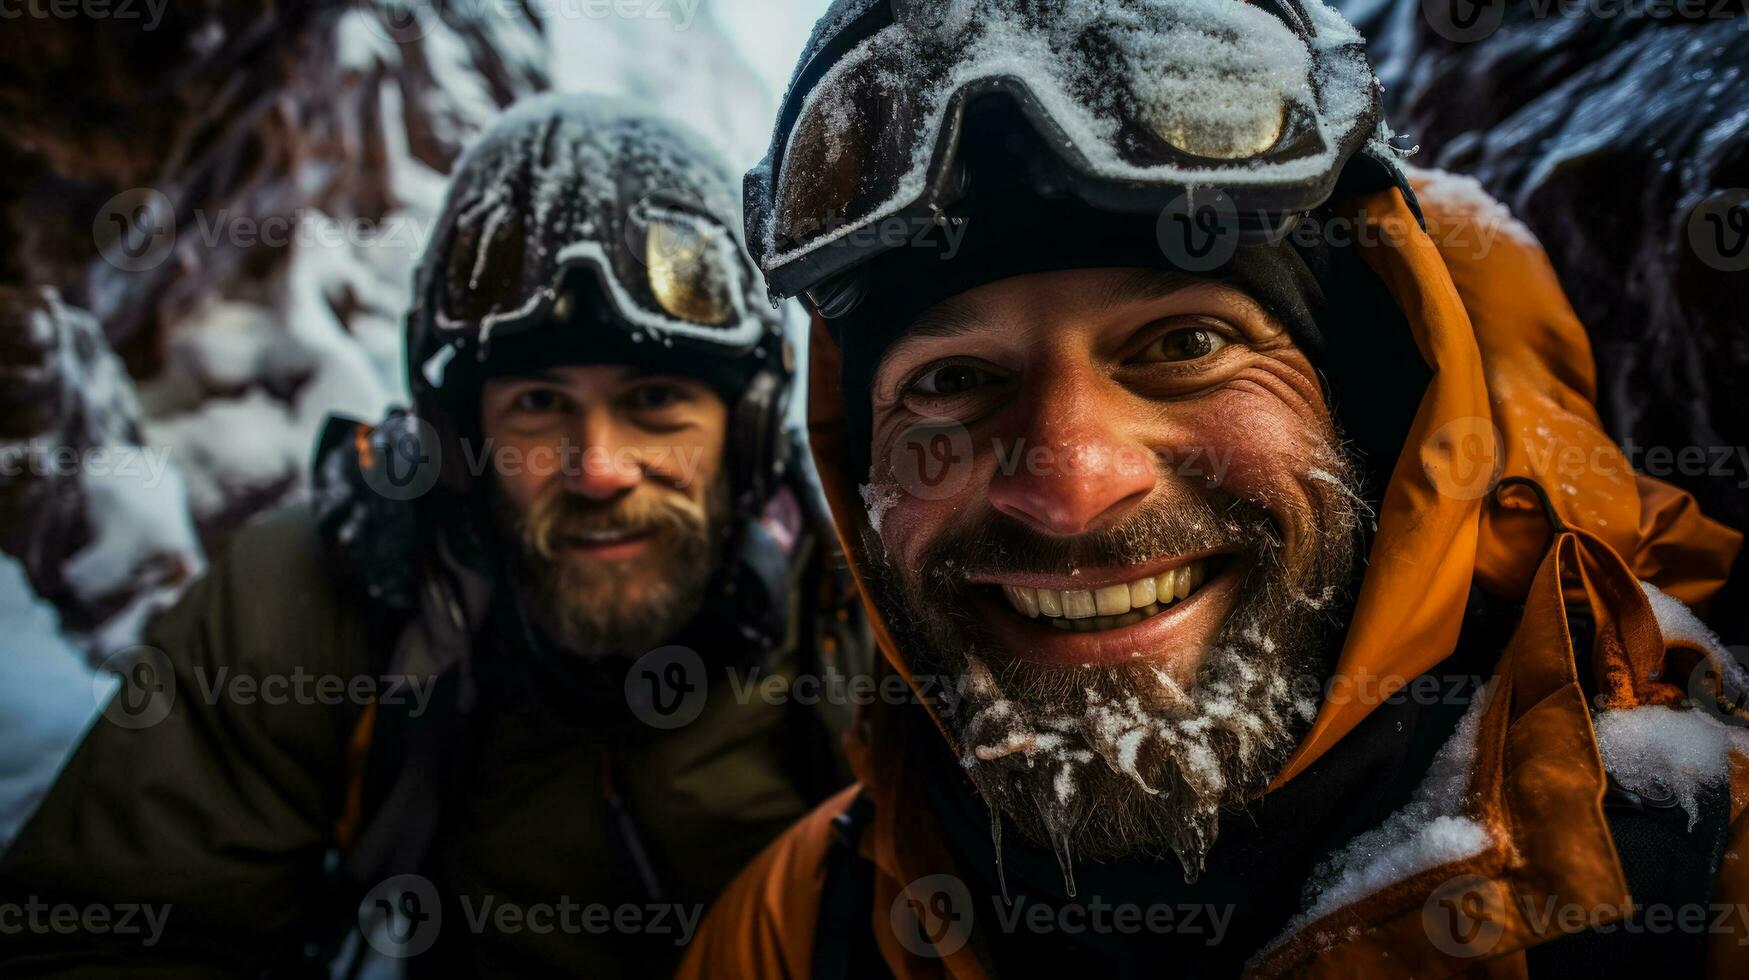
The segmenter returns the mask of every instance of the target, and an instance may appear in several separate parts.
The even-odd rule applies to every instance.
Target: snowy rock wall
[[[95,661],[130,639],[152,598],[167,599],[200,568],[203,555],[249,515],[300,493],[314,437],[328,412],[375,417],[400,393],[399,339],[411,270],[439,204],[445,171],[469,138],[511,100],[546,86],[546,47],[539,23],[470,4],[404,8],[366,2],[232,3],[169,2],[158,17],[40,20],[0,35],[1,60],[22,77],[0,87],[5,237],[14,244],[0,266],[0,372],[29,382],[7,386],[4,433],[10,465],[0,475],[0,542]],[[127,485],[97,474],[96,447],[132,447],[145,476]]]
[[[1540,238],[1595,346],[1603,418],[1640,470],[1694,492],[1707,512],[1742,530],[1749,524],[1749,320],[1742,305],[1749,294],[1749,17],[1742,4],[1606,4],[1447,0],[1338,0],[1338,5],[1365,35],[1385,87],[1387,118],[1421,147],[1415,163],[1474,176]],[[1734,595],[1714,603],[1742,617],[1746,565],[1740,561]]]

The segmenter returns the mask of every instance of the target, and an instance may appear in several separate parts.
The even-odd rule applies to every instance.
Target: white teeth
[[[1114,616],[1127,612],[1131,607],[1129,588],[1124,583],[1094,590],[1093,596],[1098,614],[1102,616]]]
[[[1003,585],[1002,590],[1012,608],[1028,618],[1043,618],[1052,626],[1079,631],[1103,630],[1131,624],[1156,613],[1175,602],[1186,598],[1207,579],[1206,561],[1198,560],[1153,576],[1091,590],[1063,590]]]
[[[1152,577],[1148,577],[1133,582],[1128,586],[1130,607],[1138,609],[1155,602],[1157,597],[1156,580]]]
[[[1037,590],[1025,587],[1003,586],[1004,590],[1012,605],[1019,611],[1030,618],[1038,616],[1040,611]]]
[[[1057,590],[1040,588],[1035,590],[1036,601],[1041,614],[1050,617],[1061,617],[1063,613],[1061,603],[1061,592]]]
[[[1075,590],[1062,592],[1062,616],[1074,620],[1089,618],[1097,614],[1097,607],[1091,592],[1086,590]]]

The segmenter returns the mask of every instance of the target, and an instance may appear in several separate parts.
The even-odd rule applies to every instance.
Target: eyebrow
[[[620,381],[638,380],[655,377],[692,380],[693,376],[681,371],[654,365],[627,364],[629,365],[614,365],[625,368],[619,377]],[[557,369],[548,367],[503,376],[501,380],[523,382],[542,382],[558,384],[564,384],[567,380],[566,376]],[[604,364],[596,366],[609,366]]]
[[[1095,311],[1103,312],[1124,305],[1155,300],[1207,280],[1178,270],[1166,268],[1144,268],[1132,270],[1117,280],[1094,301]]]
[[[912,339],[956,337],[968,333],[987,325],[985,319],[955,296],[924,311],[900,336],[894,346]]]
[[[1158,268],[1143,268],[1129,271],[1093,299],[1093,312],[1106,312],[1114,308],[1132,303],[1152,301],[1206,280],[1174,269]],[[895,340],[894,348],[910,339],[949,338],[969,333],[986,325],[986,321],[955,296],[926,310]]]

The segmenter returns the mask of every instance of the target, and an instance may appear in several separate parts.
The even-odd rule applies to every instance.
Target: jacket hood
[[[1523,601],[1548,547],[1552,519],[1584,538],[1588,554],[1623,563],[1634,576],[1691,605],[1704,602],[1723,583],[1742,536],[1700,514],[1687,495],[1636,473],[1602,426],[1593,404],[1595,377],[1589,344],[1534,237],[1470,182],[1433,172],[1411,172],[1426,222],[1396,187],[1334,201],[1332,212],[1353,224],[1357,250],[1396,304],[1431,375],[1380,499],[1377,521],[1345,639],[1315,721],[1271,785],[1273,790],[1302,772],[1359,724],[1385,697],[1445,659],[1454,648],[1472,584],[1504,600]],[[818,471],[887,666],[918,688],[864,580],[869,567],[860,532],[870,522],[847,463],[855,457],[843,402],[841,349],[816,315],[809,347],[809,433]],[[1569,602],[1645,604],[1645,596],[1602,596],[1582,574],[1570,586]],[[1547,493],[1547,510],[1532,488],[1511,483],[1512,476],[1531,479]]]

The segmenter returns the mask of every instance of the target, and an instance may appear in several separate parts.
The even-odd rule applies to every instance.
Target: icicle
[[[991,817],[991,833],[995,856],[995,868],[1001,894],[1005,905],[1012,905],[1006,888],[1004,864],[1003,860],[1001,818],[1000,810],[994,806],[988,806]]]
[[[1068,835],[1052,827],[1050,834],[1053,849],[1059,862],[1067,895],[1071,899],[1076,897],[1076,889],[1073,873],[1073,861],[1069,846]]]

